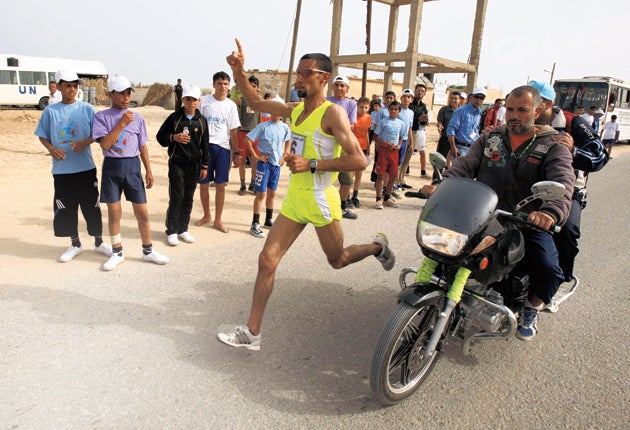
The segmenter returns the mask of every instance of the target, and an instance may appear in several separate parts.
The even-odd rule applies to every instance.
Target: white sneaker
[[[152,262],[159,265],[163,265],[167,264],[170,260],[169,258],[161,254],[155,250],[151,250],[153,251],[149,254],[144,254],[143,252],[143,260],[148,262]]]
[[[238,348],[244,348],[255,351],[259,351],[261,344],[261,335],[254,336],[246,325],[235,327],[234,331],[220,332],[217,336],[220,341],[228,345]]]
[[[186,232],[180,233],[178,236],[181,240],[187,243],[193,243],[195,242],[195,238],[187,231]]]
[[[75,257],[81,254],[83,251],[82,247],[80,247],[70,246],[59,258],[60,263],[61,262],[68,262],[72,260]]]
[[[95,245],[94,250],[96,252],[102,254],[108,257],[112,255],[112,248],[110,245],[103,242],[97,248]]]
[[[167,236],[167,241],[168,245],[172,246],[176,246],[179,244],[178,235],[174,233]]]
[[[125,258],[123,253],[122,251],[117,253],[112,253],[112,254],[108,260],[102,266],[104,271],[110,271],[114,270],[117,266],[125,260]]]

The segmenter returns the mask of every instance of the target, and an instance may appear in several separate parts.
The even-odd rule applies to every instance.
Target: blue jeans
[[[551,303],[552,299],[559,287],[560,283],[564,281],[564,275],[560,267],[558,253],[552,235],[546,232],[530,231],[524,231],[525,245],[525,255],[522,262],[528,273],[530,278],[530,288],[528,294],[530,298],[535,295],[547,304]]]
[[[459,152],[459,156],[465,156],[468,152],[470,150],[470,146],[463,145],[457,144],[456,146]]]

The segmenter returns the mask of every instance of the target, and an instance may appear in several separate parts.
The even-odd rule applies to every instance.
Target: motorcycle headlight
[[[467,242],[468,240],[468,235],[464,234],[438,226],[432,224],[421,220],[418,232],[420,243],[428,248],[443,254],[454,256],[459,254]]]

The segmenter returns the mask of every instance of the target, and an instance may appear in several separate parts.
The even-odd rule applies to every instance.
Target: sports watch
[[[309,162],[309,167],[312,174],[314,174],[316,170],[317,166],[317,160],[315,159],[310,159]]]

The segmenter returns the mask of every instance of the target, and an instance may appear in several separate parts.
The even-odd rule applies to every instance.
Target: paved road
[[[343,221],[348,243],[369,241],[377,230],[387,231],[398,258],[395,270],[387,273],[371,258],[340,271],[329,269],[311,228],[307,229],[283,261],[265,321],[263,349],[258,353],[230,349],[214,339],[218,328],[245,322],[261,241],[245,235],[226,245],[194,248],[165,267],[126,263],[111,274],[97,271],[74,278],[29,282],[0,285],[0,429],[273,428],[309,429],[316,428],[429,428],[513,428],[625,428],[630,419],[628,306],[629,253],[627,244],[630,198],[628,191],[630,154],[620,154],[602,172],[591,177],[589,206],[584,213],[582,249],[578,272],[583,281],[581,289],[556,315],[543,315],[540,334],[531,344],[516,341],[480,343],[468,357],[449,347],[421,391],[399,406],[383,408],[371,399],[367,380],[371,355],[378,333],[395,303],[397,271],[420,260],[414,237],[420,201],[406,201],[399,210],[361,210],[359,221]]]

